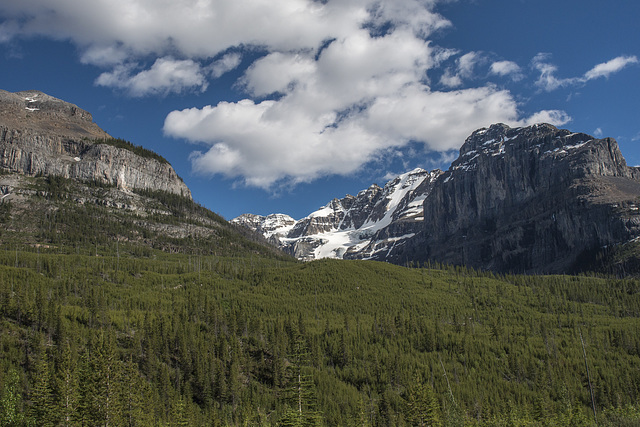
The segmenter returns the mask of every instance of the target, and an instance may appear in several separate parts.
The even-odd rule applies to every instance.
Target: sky
[[[446,170],[465,140],[474,130],[500,122],[519,127],[543,121],[577,132],[616,139],[629,165],[640,165],[640,4],[637,0],[325,0],[0,0],[0,88],[12,92],[35,89],[72,103],[92,113],[95,122],[112,135],[152,150],[167,158],[192,191],[194,200],[230,220],[243,213],[286,213],[299,220],[336,197],[352,194],[415,168]]]

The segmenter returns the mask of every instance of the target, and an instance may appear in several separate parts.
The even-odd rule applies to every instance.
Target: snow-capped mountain
[[[285,214],[274,214],[266,216],[244,214],[230,221],[261,233],[272,242],[301,260],[308,260],[324,258],[345,258],[356,259],[371,258],[398,245],[402,244],[404,240],[413,236],[421,228],[423,204],[435,181],[443,173],[438,170],[428,172],[422,169],[416,169],[391,180],[382,188],[375,184],[359,192],[356,196],[348,195],[341,199],[334,199],[320,209],[297,221]]]

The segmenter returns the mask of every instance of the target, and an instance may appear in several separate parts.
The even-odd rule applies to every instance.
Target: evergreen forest
[[[320,260],[302,264],[232,227],[216,215],[181,197],[149,192],[141,194],[156,213],[140,218],[136,213],[73,201],[73,182],[40,177],[31,181],[30,211],[37,213],[31,223],[16,205],[0,203],[0,426],[567,426],[640,426],[640,283],[637,279],[596,276],[537,276],[503,275],[438,264],[401,266],[369,261]],[[190,233],[170,236],[159,231],[181,225]],[[87,186],[84,191],[107,192],[111,189]]]

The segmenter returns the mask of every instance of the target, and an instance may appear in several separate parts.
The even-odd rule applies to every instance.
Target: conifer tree
[[[15,427],[22,426],[24,422],[23,404],[22,395],[20,389],[20,380],[18,372],[15,368],[11,367],[8,371],[4,378],[4,383],[0,397],[0,425],[8,427]]]
[[[79,374],[77,367],[77,363],[72,354],[69,342],[67,342],[62,345],[62,351],[58,365],[55,380],[55,385],[58,410],[58,423],[63,426],[70,426],[75,424],[78,420],[80,407],[79,384],[78,380]]]
[[[442,425],[442,420],[440,412],[440,408],[434,391],[430,384],[423,382],[420,375],[415,374],[412,385],[408,389],[405,396],[406,408],[406,420],[413,426],[427,426],[438,427]]]
[[[289,386],[287,392],[287,401],[288,405],[280,425],[287,426],[320,426],[323,424],[322,415],[318,410],[314,382],[308,366],[309,354],[306,343],[302,337],[298,335],[293,343],[294,352],[290,359],[290,364],[287,368],[287,374]]]
[[[121,366],[116,354],[115,339],[112,333],[102,331],[94,338],[90,360],[91,376],[90,380],[91,386],[89,390],[89,403],[90,415],[96,425],[107,427],[122,425],[121,390]]]
[[[35,366],[33,385],[30,394],[30,404],[27,412],[29,417],[39,426],[48,427],[54,425],[56,420],[55,412],[56,406],[54,401],[53,390],[51,384],[51,373],[50,366],[47,360],[46,352],[43,350]]]

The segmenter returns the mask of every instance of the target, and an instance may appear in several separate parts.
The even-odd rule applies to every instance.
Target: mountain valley
[[[638,170],[626,166],[613,139],[595,139],[544,125],[516,130],[499,124],[473,133],[462,147],[460,156],[446,172],[416,169],[378,186],[335,200],[298,222],[285,215],[245,215],[231,222],[198,204],[166,159],[142,147],[109,136],[94,123],[89,112],[38,91],[0,93],[0,425],[258,426],[461,426],[547,425],[552,426],[628,426],[640,424],[640,283],[637,279]],[[577,275],[539,275],[537,271],[565,271],[581,260],[600,272]]]

